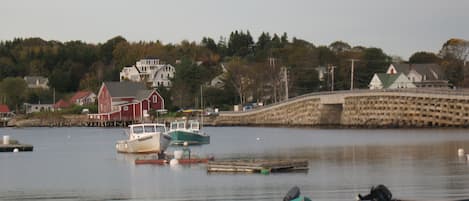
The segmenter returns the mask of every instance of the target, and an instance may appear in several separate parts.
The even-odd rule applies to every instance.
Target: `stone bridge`
[[[243,112],[222,112],[218,116],[207,119],[206,123],[217,126],[229,125],[278,126],[306,126],[310,127],[321,126],[366,127],[469,127],[469,90],[429,89],[400,89],[398,90],[361,90],[326,92],[308,94],[289,99],[289,100]]]

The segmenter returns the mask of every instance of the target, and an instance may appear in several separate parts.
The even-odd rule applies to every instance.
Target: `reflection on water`
[[[214,155],[216,159],[239,158],[289,158],[308,159],[310,170],[306,173],[260,175],[256,174],[208,174],[203,164],[187,166],[176,166],[134,165],[134,159],[147,156],[116,153],[114,146],[115,142],[126,137],[120,129],[80,128],[30,128],[18,129],[4,128],[0,129],[0,135],[8,135],[25,143],[34,145],[34,152],[14,153],[0,153],[0,200],[169,200],[173,201],[196,200],[281,200],[286,192],[295,184],[301,188],[302,194],[310,196],[315,200],[352,200],[357,193],[366,193],[372,185],[383,183],[389,187],[395,197],[420,200],[456,199],[469,198],[469,165],[466,159],[457,156],[457,148],[463,148],[469,151],[469,136],[465,130],[374,130],[257,128],[231,127],[206,128],[211,137],[211,144],[202,146],[191,147],[193,153],[201,156]],[[182,147],[170,147],[167,152],[171,152]]]

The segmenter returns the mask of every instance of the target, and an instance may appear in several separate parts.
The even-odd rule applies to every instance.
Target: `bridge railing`
[[[400,93],[423,94],[435,94],[440,95],[463,96],[469,96],[469,89],[459,89],[437,88],[399,88],[395,89],[372,89],[374,90],[366,89],[343,90],[337,91],[326,91],[309,93],[294,97],[271,104],[259,107],[245,111],[223,111],[219,113],[224,114],[233,114],[253,112],[255,111],[267,109],[272,107],[296,100],[310,97],[319,96],[339,94],[361,94],[381,92],[396,92]]]

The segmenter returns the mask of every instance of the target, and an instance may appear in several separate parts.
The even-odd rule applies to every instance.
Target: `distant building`
[[[393,63],[387,69],[386,73],[375,73],[369,85],[370,90],[371,89],[414,88],[421,88],[425,87],[438,88],[448,88],[448,81],[441,67],[437,64],[415,64]]]
[[[171,87],[171,81],[170,79],[174,77],[175,69],[172,65],[168,64],[162,64],[159,59],[142,59],[137,61],[135,65],[128,67],[124,67],[120,74],[120,81],[147,82],[153,87],[160,87],[158,86]]]
[[[224,88],[225,85],[224,80],[226,79],[227,69],[226,69],[224,64],[220,64],[220,65],[222,69],[222,73],[216,76],[216,77],[211,80],[209,85],[212,87],[218,88],[220,89]]]
[[[148,90],[143,83],[128,82],[105,82],[102,84],[98,94],[98,114],[90,114],[88,115],[90,119],[97,119],[106,121],[113,120],[123,120],[128,121],[143,120],[144,117],[148,116],[150,110],[155,110],[164,109],[164,98],[154,89]]]
[[[37,112],[54,111],[54,105],[52,104],[36,104],[24,103],[24,107],[26,114]]]
[[[70,107],[72,105],[67,101],[62,100],[64,99],[60,99],[60,100],[56,102],[53,106],[54,111],[58,111],[62,109]]]
[[[409,80],[403,73],[394,74],[380,73],[375,73],[369,85],[370,90],[371,89],[386,89],[407,88],[416,88],[416,86],[411,82]]]
[[[4,104],[0,104],[0,122],[6,122],[11,119],[14,115],[14,113],[9,110],[8,106]]]
[[[27,84],[27,87],[30,88],[36,88],[49,89],[48,82],[48,78],[40,76],[25,76],[24,79]]]
[[[8,106],[4,104],[0,104],[0,114],[3,114],[11,112],[10,111]]]
[[[403,73],[415,86],[420,88],[423,87],[442,88],[440,87],[447,88],[448,86],[448,81],[442,68],[437,64],[432,63],[426,64],[414,64],[396,63],[392,63],[388,68],[386,72],[388,74],[392,74]]]
[[[90,91],[78,91],[70,98],[69,103],[79,105],[81,106],[95,103],[97,97],[96,94]]]

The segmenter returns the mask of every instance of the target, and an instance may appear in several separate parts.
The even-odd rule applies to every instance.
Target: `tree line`
[[[379,48],[374,47],[352,46],[342,41],[337,41],[327,45],[317,45],[295,37],[289,38],[286,32],[282,34],[263,32],[255,40],[249,31],[236,30],[230,33],[229,37],[221,37],[217,40],[206,36],[199,42],[182,41],[176,44],[169,43],[165,44],[160,41],[148,41],[130,42],[120,36],[112,38],[104,43],[92,44],[81,41],[46,41],[40,38],[17,38],[10,41],[0,41],[0,102],[5,102],[15,109],[23,102],[52,102],[52,90],[28,90],[18,77],[31,76],[44,76],[49,78],[49,87],[55,90],[57,98],[65,97],[78,90],[88,89],[96,92],[103,81],[119,81],[119,73],[123,67],[132,65],[141,58],[154,57],[177,67],[172,88],[159,88],[160,93],[165,97],[166,102],[170,109],[199,106],[201,85],[206,106],[225,107],[235,104],[253,102],[273,103],[284,99],[287,86],[290,97],[318,91],[328,90],[332,88],[332,75],[330,69],[334,67],[334,90],[349,89],[351,84],[351,60],[355,59],[354,88],[367,88],[372,75],[377,72],[384,72],[391,62],[430,63],[439,63],[444,69],[450,82],[455,86],[462,87],[469,85],[464,66],[469,50],[467,41],[460,39],[451,39],[446,42],[438,53],[426,52],[416,52],[407,61],[386,54]],[[211,87],[207,84],[217,76],[224,82],[223,87]],[[317,66],[326,69],[323,79],[319,79]]]

